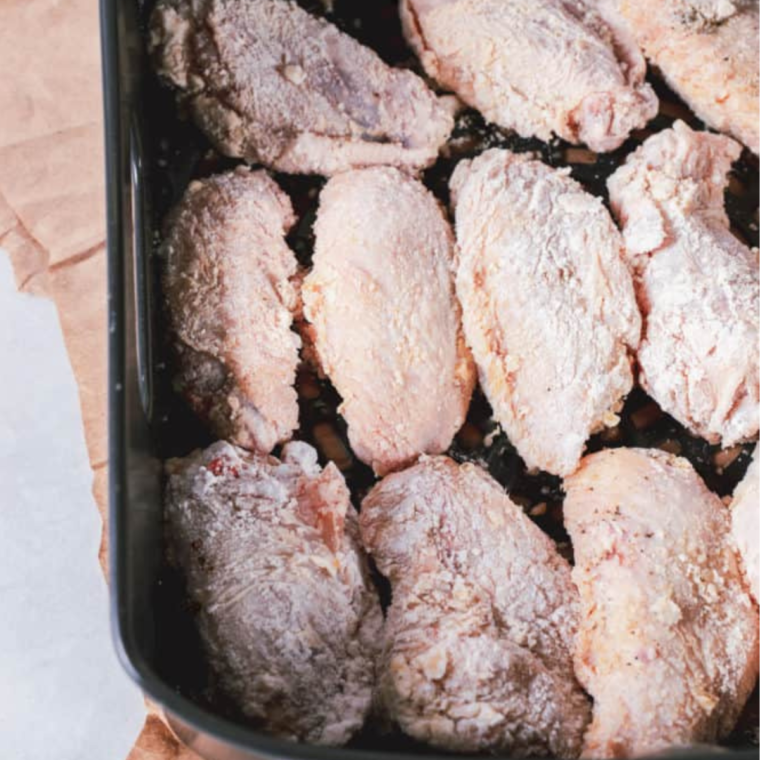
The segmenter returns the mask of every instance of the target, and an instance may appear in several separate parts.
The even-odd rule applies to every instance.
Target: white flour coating
[[[753,460],[743,480],[736,488],[731,505],[732,534],[741,555],[748,586],[756,602],[760,602],[760,462],[756,451]]]
[[[219,689],[233,699],[247,716],[275,735],[309,743],[335,745],[346,743],[362,726],[371,707],[383,617],[358,541],[358,527],[345,482],[333,464],[321,469],[314,449],[302,442],[285,445],[282,462],[219,442],[186,458],[167,462],[168,485],[165,511],[173,557],[185,574],[190,598],[199,606],[198,624]]]
[[[629,264],[633,272],[645,327],[638,355],[641,384],[663,409],[694,433],[725,447],[756,437],[760,423],[760,390],[758,332],[760,290],[757,253],[732,236],[724,206],[724,192],[731,163],[740,156],[741,147],[730,138],[692,130],[682,122],[676,122],[674,127],[651,136],[608,181],[612,207],[623,228]]]
[[[580,591],[582,613],[575,662],[577,676],[594,699],[594,718],[585,739],[585,758],[623,758],[645,756],[677,746],[715,742],[731,731],[758,677],[758,612],[745,588],[729,531],[729,512],[720,499],[709,491],[687,461],[657,450],[621,449],[603,451],[586,457],[577,472],[565,480],[564,518],[575,550],[574,580]]]
[[[379,686],[382,706],[404,731],[415,738],[449,751],[507,753],[511,756],[542,755],[570,758],[577,756],[589,717],[589,704],[573,675],[572,652],[578,621],[578,601],[568,563],[558,554],[553,542],[534,525],[486,472],[472,464],[459,465],[446,457],[423,457],[418,465],[385,478],[363,501],[360,522],[362,541],[392,585],[392,603],[388,613]]]
[[[553,133],[572,143],[584,142],[595,151],[610,151],[620,146],[632,130],[643,126],[657,114],[658,101],[650,85],[644,82],[645,63],[637,45],[615,27],[609,26],[595,10],[595,3],[577,0],[401,0],[401,16],[405,34],[429,75],[481,112],[490,121],[526,137],[535,136],[548,142]]]
[[[462,333],[459,305],[454,294],[453,273],[455,246],[453,235],[440,204],[422,184],[393,168],[372,168],[343,174],[330,180],[322,191],[315,229],[316,242],[312,270],[303,284],[304,313],[312,325],[317,353],[323,369],[344,399],[340,409],[348,424],[348,433],[354,452],[380,475],[411,463],[422,453],[439,453],[446,450],[465,419],[475,380],[475,370]]]
[[[168,219],[161,255],[165,258],[164,289],[178,357],[175,385],[199,416],[210,425],[216,435],[244,447],[269,453],[277,443],[289,439],[298,422],[297,395],[294,386],[300,339],[291,329],[298,296],[293,280],[297,269],[297,259],[284,240],[295,219],[289,199],[265,172],[240,169],[193,183]]]
[[[586,193],[567,173],[504,150],[489,150],[472,161],[460,162],[450,182],[460,251],[456,284],[462,308],[465,333],[479,370],[481,384],[493,408],[495,416],[527,464],[559,475],[574,471],[590,434],[617,421],[615,413],[633,384],[630,356],[639,344],[640,318],[629,273],[623,260],[622,239],[601,200]]]
[[[288,0],[161,0],[151,20],[151,50],[159,73],[179,88],[196,121],[221,152],[290,173],[318,173],[328,175],[352,168],[383,163],[417,170],[432,164],[454,125],[450,109],[413,72],[390,68],[373,52],[326,21],[312,16]]]
[[[705,123],[716,129],[730,134],[745,144],[757,155],[760,151],[760,68],[758,64],[758,37],[760,33],[759,0],[603,0],[605,18],[629,32],[670,86]]]

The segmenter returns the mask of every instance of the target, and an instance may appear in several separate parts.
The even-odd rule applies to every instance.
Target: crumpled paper
[[[93,472],[93,492],[104,522],[99,560],[105,565],[107,552],[105,527],[107,503],[106,341],[105,181],[103,159],[99,24],[97,3],[92,0],[3,0],[0,4],[0,41],[5,75],[0,78],[0,247],[9,254],[17,287],[24,292],[48,296],[55,302],[72,368],[77,381],[88,456]],[[150,712],[128,760],[193,760],[196,756],[181,746],[155,712]],[[59,530],[75,531],[92,516],[85,514]],[[56,441],[43,434],[42,445],[56,446]],[[77,508],[86,513],[93,505],[82,501]],[[40,756],[58,756],[54,746]],[[13,325],[13,330],[25,330],[22,323]],[[71,719],[71,731],[76,731],[76,720]]]

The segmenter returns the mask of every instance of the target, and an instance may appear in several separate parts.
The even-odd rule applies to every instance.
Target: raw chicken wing
[[[606,6],[638,42],[649,60],[656,66],[673,89],[705,123],[716,129],[730,134],[745,144],[757,155],[760,151],[760,96],[758,52],[759,18],[758,0],[605,0]]]
[[[253,163],[259,162],[283,172],[331,174],[355,167],[384,163],[418,170],[434,162],[453,125],[452,114],[415,73],[390,68],[375,53],[325,21],[312,16],[288,0],[160,0],[151,22],[151,49],[159,73],[179,89],[181,100],[187,104],[196,122],[221,152]]]
[[[459,465],[446,457],[425,457],[411,469],[386,477],[364,500],[360,517],[362,541],[394,588],[387,616],[379,688],[383,707],[408,735],[450,751],[504,753],[519,756],[540,754],[572,759],[578,754],[590,707],[572,672],[572,648],[577,626],[577,590],[572,586],[569,564],[558,554],[552,541],[537,528],[484,471],[472,464]]]
[[[164,288],[178,358],[175,385],[195,411],[209,424],[216,436],[268,454],[278,442],[289,439],[298,422],[297,394],[294,388],[300,339],[290,328],[298,298],[292,279],[296,275],[297,261],[284,239],[295,220],[289,199],[265,172],[241,169],[192,183],[178,207],[169,216],[162,252],[165,259]]]
[[[740,154],[740,146],[728,137],[693,131],[680,121],[672,127],[649,138],[608,181],[611,204],[623,227],[628,260],[633,272],[644,323],[643,339],[638,353],[640,383],[661,407],[693,432],[715,444],[722,440],[724,447],[757,436],[759,424],[760,379],[758,375],[758,299],[760,295],[757,254],[732,235],[724,208],[724,190],[731,164]]]
[[[614,412],[633,385],[630,354],[639,343],[640,319],[629,273],[622,258],[622,238],[600,200],[588,194],[563,171],[554,170],[540,162],[503,150],[492,150],[458,166],[451,182],[460,252],[457,276],[457,292],[462,305],[465,334],[479,369],[481,383],[498,420],[528,466],[566,475],[575,469],[590,433],[617,422]]]
[[[756,602],[760,602],[760,519],[760,464],[756,454],[743,480],[735,490],[731,506],[732,526],[732,533],[741,555],[749,588]]]
[[[729,512],[720,499],[709,491],[687,461],[657,450],[617,449],[586,456],[577,472],[566,480],[565,522],[573,543],[575,558],[573,577],[580,591],[582,613],[575,657],[576,674],[594,700],[594,718],[585,738],[585,758],[623,758],[647,755],[681,745],[715,741],[731,731],[758,675],[758,615],[744,584],[730,535]]]
[[[305,443],[286,444],[282,461],[219,442],[186,458],[168,461],[166,512],[172,557],[185,573],[189,597],[199,607],[198,624],[218,690],[235,702],[246,716],[274,735],[310,743],[336,745],[345,743],[362,727],[371,705],[382,620],[378,598],[367,573],[366,561],[359,547],[357,522],[343,478],[332,463],[323,470],[317,464],[317,453]]]
[[[619,147],[633,129],[642,127],[657,114],[658,101],[650,85],[644,82],[645,62],[637,46],[613,27],[609,26],[586,0],[401,0],[401,14],[405,33],[429,75],[458,94],[468,104],[480,110],[489,121],[514,130],[524,137],[535,136],[548,141],[553,133],[573,143],[584,142],[595,151],[609,151]]]
[[[455,297],[452,272],[455,242],[441,205],[422,184],[392,168],[372,168],[343,174],[330,180],[322,192],[315,230],[316,240],[313,269],[302,286],[305,314],[312,326],[319,361],[344,400],[340,409],[347,422],[350,441],[358,457],[382,474],[409,464],[420,454],[444,452],[465,419],[475,379],[474,367],[462,335],[459,307]]]

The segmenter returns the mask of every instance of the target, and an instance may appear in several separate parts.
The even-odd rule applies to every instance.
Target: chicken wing
[[[743,480],[735,490],[731,506],[732,526],[732,533],[741,555],[745,572],[750,590],[756,602],[760,602],[760,548],[758,544],[760,537],[760,465],[757,452]]]
[[[357,456],[382,474],[412,462],[419,454],[444,452],[465,419],[475,379],[474,367],[462,335],[459,308],[455,298],[452,271],[455,243],[442,207],[422,184],[394,169],[380,167],[346,173],[330,180],[322,192],[315,230],[316,241],[312,272],[306,277],[303,288],[304,311],[313,328],[316,350],[323,369],[344,399],[340,409],[348,424],[349,439]]]
[[[285,172],[333,174],[352,167],[387,164],[417,169],[432,164],[453,126],[453,115],[414,72],[391,69],[375,53],[325,21],[312,16],[288,0],[160,0],[151,21],[151,49],[159,73],[178,88],[198,125],[221,152]]]
[[[760,153],[760,95],[758,57],[758,37],[760,30],[757,0],[605,0],[604,15],[611,21],[625,26],[671,87],[705,123],[716,129],[730,134],[742,142],[756,154]]]
[[[633,272],[638,299],[644,320],[643,339],[638,353],[640,383],[662,408],[699,436],[727,446],[757,436],[759,424],[760,381],[758,375],[758,298],[760,294],[756,253],[731,235],[723,194],[731,164],[740,154],[740,146],[728,137],[693,131],[680,121],[672,127],[649,138],[608,181],[612,207],[623,228],[628,260]]]
[[[571,651],[577,625],[577,593],[572,584],[569,564],[558,554],[552,541],[537,528],[484,471],[472,464],[459,465],[445,457],[425,457],[412,468],[385,478],[364,500],[359,520],[363,543],[392,584],[393,594],[386,621],[384,649],[379,674],[380,699],[389,716],[409,735],[447,750],[462,752],[508,752],[516,756],[546,754],[568,759],[577,756],[589,717],[589,703],[574,678]]]
[[[450,182],[460,251],[456,283],[463,310],[464,331],[479,369],[481,384],[499,421],[529,467],[537,467],[559,475],[574,471],[590,433],[617,421],[613,413],[633,384],[630,353],[638,346],[641,324],[629,273],[622,258],[622,238],[600,200],[585,193],[566,173],[505,150],[492,150],[458,166]]]
[[[209,423],[215,435],[247,448],[269,453],[277,443],[289,439],[298,422],[297,394],[294,388],[300,338],[290,329],[299,296],[291,280],[296,274],[298,262],[283,238],[295,220],[289,199],[265,172],[242,169],[192,183],[178,207],[170,214],[161,251],[165,260],[164,289],[178,357],[175,385],[198,415]]]
[[[594,699],[594,718],[585,738],[585,758],[622,758],[646,755],[674,746],[713,741],[731,731],[758,675],[758,617],[743,583],[729,533],[729,512],[717,496],[709,492],[687,461],[657,450],[617,449],[586,456],[577,472],[566,480],[565,523],[573,541],[575,564],[572,575],[580,591],[582,612],[575,656],[576,674]]]
[[[190,598],[198,607],[199,628],[216,681],[215,688],[235,702],[246,716],[276,736],[312,743],[334,745],[346,743],[362,726],[371,704],[383,617],[358,541],[358,525],[343,478],[332,463],[321,471],[315,450],[303,442],[286,444],[282,461],[219,442],[205,450],[167,463],[166,513],[172,557],[185,573]]]
[[[480,110],[489,121],[514,130],[524,137],[535,136],[548,141],[553,133],[573,143],[584,142],[595,151],[608,151],[619,147],[633,129],[642,127],[657,114],[658,101],[650,85],[644,82],[645,62],[637,46],[606,23],[587,0],[401,0],[401,15],[405,33],[429,75],[458,94],[468,104]]]

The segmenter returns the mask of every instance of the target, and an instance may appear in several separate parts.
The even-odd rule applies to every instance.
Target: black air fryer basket
[[[209,703],[208,675],[182,583],[164,564],[160,462],[212,441],[171,390],[155,248],[164,215],[192,179],[226,169],[237,163],[217,155],[197,129],[178,112],[172,93],[158,82],[146,58],[146,22],[152,3],[141,0],[101,0],[108,187],[108,284],[110,348],[110,533],[113,630],[121,662],[146,695],[163,707],[173,728],[186,744],[208,760],[238,760],[256,758],[298,758],[318,760],[384,760],[442,756],[398,734],[380,735],[368,729],[345,749],[324,748],[279,741],[258,732],[229,706]],[[454,459],[481,462],[569,556],[570,548],[562,523],[560,480],[546,474],[530,474],[503,433],[493,436],[494,427],[487,401],[476,391],[468,420],[448,452]],[[474,111],[461,114],[445,155],[423,176],[427,185],[446,203],[448,178],[458,160],[496,146],[537,153],[550,166],[571,166],[573,176],[591,192],[606,199],[605,180],[649,132],[636,133],[619,151],[601,156],[557,140],[549,144],[522,139],[486,125]],[[692,436],[637,389],[628,397],[619,428],[591,439],[589,450],[622,445],[656,447],[686,456],[713,490],[723,497],[731,493],[747,468],[751,445],[724,452]],[[298,377],[301,419],[300,437],[316,446],[322,459],[333,458],[346,476],[356,504],[375,480],[370,470],[353,457],[337,407],[340,399],[329,384],[304,367]],[[417,66],[400,33],[396,0],[336,0],[328,18],[395,65]],[[735,233],[749,243],[757,246],[758,173],[756,159],[746,153],[734,171],[726,200]],[[291,197],[300,220],[289,241],[303,265],[308,266],[312,247],[311,230],[321,178],[278,175],[277,179]],[[739,758],[757,757],[757,692],[727,744]],[[672,93],[655,80],[663,109],[648,129],[657,131],[681,117],[695,127],[702,127]],[[696,759],[719,757],[726,749],[700,748],[678,753]],[[323,4],[315,0],[301,1],[311,12],[324,13]]]

